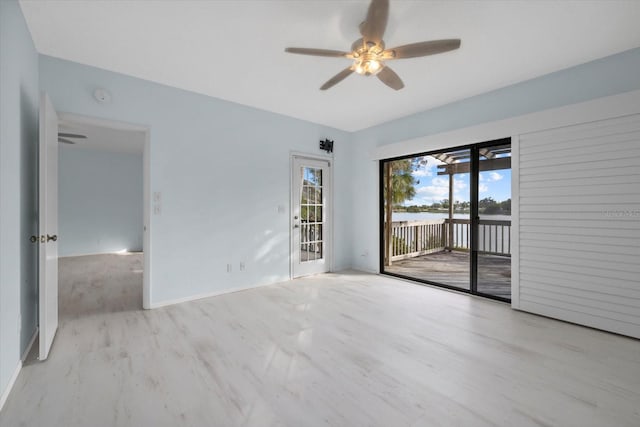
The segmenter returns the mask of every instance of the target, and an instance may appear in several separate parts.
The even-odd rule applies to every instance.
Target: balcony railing
[[[406,221],[392,222],[392,252],[391,261],[402,260],[445,250],[470,251],[470,233],[471,221],[463,219],[442,219],[429,221]],[[479,253],[506,256],[511,256],[511,221],[505,220],[492,220],[480,219],[478,226],[478,249]]]

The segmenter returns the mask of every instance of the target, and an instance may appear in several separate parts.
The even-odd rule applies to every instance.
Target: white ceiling
[[[70,60],[350,131],[354,131],[619,52],[640,46],[640,1],[593,0],[459,1],[413,1],[391,0],[391,14],[385,40],[388,47],[426,40],[446,38],[462,38],[460,50],[430,57],[393,61],[390,66],[405,80],[406,88],[396,93],[374,78],[353,75],[329,91],[321,92],[318,87],[349,64],[349,60],[285,54],[284,47],[291,46],[347,50],[359,36],[358,27],[366,12],[368,1],[184,0],[99,1],[95,0],[20,0],[37,49],[41,53]]]

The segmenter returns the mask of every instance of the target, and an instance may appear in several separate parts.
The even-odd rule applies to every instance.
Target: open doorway
[[[127,311],[148,308],[150,300],[148,267],[149,263],[148,212],[149,189],[148,150],[149,141],[148,130],[144,127],[67,114],[59,114],[59,194],[58,198],[59,224],[59,308],[61,320],[110,311]]]
[[[381,272],[504,301],[511,300],[511,144],[509,138],[500,140],[380,161],[381,221]]]

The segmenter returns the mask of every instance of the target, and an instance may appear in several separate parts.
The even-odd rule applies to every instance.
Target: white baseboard
[[[39,331],[39,327],[38,329],[37,325],[32,336],[29,343],[25,349],[22,355],[21,359],[24,363],[35,341],[38,336]]]
[[[22,361],[20,360],[17,365],[15,370],[7,385],[6,389],[2,393],[0,397],[0,411],[2,410],[15,383],[22,367]]]
[[[172,305],[216,296],[248,290],[278,284],[283,282],[276,282],[272,283],[266,283],[241,287],[238,287],[224,290],[201,294],[170,300],[153,303],[150,304],[150,308],[153,309]]]
[[[118,251],[111,251],[91,253],[68,254],[62,255],[57,258],[60,258],[81,257],[86,256],[109,255],[132,255],[141,254],[144,252],[135,250],[133,251],[122,252]]]

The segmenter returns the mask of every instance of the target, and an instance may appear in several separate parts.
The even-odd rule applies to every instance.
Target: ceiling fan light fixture
[[[354,63],[353,69],[357,74],[364,75],[374,75],[378,73],[385,65],[381,61],[377,59],[373,59],[359,58]]]

